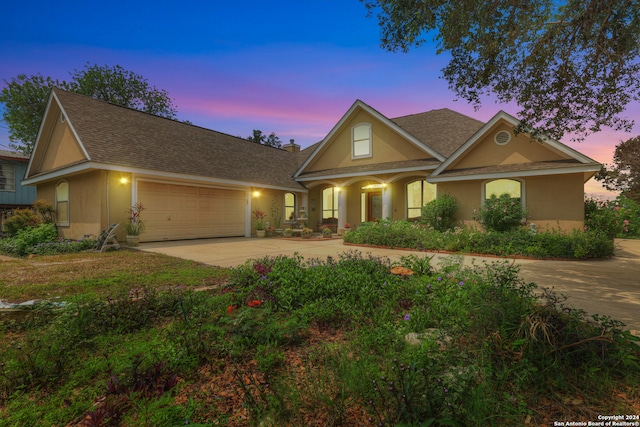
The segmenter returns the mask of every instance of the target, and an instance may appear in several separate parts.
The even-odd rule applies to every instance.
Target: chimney
[[[290,139],[290,143],[288,144],[283,145],[282,148],[283,149],[289,152],[296,153],[300,151],[300,145],[298,145],[294,143],[294,139]]]

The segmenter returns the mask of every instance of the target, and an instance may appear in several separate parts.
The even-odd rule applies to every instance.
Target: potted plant
[[[288,227],[284,229],[283,233],[284,237],[288,237],[288,238],[293,236],[293,229],[289,227]]]
[[[143,205],[138,201],[133,207],[129,209],[129,221],[125,225],[127,245],[132,246],[137,246],[139,243],[139,239],[140,235],[144,230],[144,222],[141,218],[141,213],[144,209]]]
[[[266,225],[265,218],[266,214],[262,211],[256,209],[254,212],[255,220],[256,233],[257,237],[265,237],[266,232],[265,231]]]
[[[301,232],[302,239],[303,238],[310,238],[313,232],[312,228],[304,227]]]
[[[271,237],[275,235],[276,229],[276,228],[270,225],[267,225],[265,228],[265,233],[266,237]]]
[[[321,228],[322,234],[324,238],[331,238],[333,233],[332,232],[331,228],[327,225],[322,225]]]

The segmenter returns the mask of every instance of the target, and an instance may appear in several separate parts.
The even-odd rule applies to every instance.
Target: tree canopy
[[[118,65],[111,67],[86,64],[84,69],[72,71],[70,81],[61,81],[39,75],[20,74],[8,80],[4,80],[5,86],[0,93],[0,102],[5,104],[3,118],[9,126],[10,147],[29,155],[34,146],[51,88],[54,87],[78,93],[126,107],[135,109],[163,117],[174,119],[177,111],[166,91],[150,85],[145,77],[125,69]]]
[[[377,15],[381,31],[381,46],[390,51],[405,51],[429,41],[435,41],[438,53],[447,53],[452,57],[442,71],[450,89],[459,97],[479,107],[483,96],[492,94],[501,102],[516,102],[520,107],[521,130],[538,131],[557,139],[571,132],[577,140],[604,127],[629,131],[634,122],[622,115],[629,102],[640,100],[639,52],[640,44],[640,0],[497,0],[489,2],[473,0],[446,1],[442,0],[362,0],[371,15]]]
[[[254,128],[252,136],[247,137],[247,140],[260,144],[272,147],[281,149],[282,145],[280,140],[273,131],[269,136],[263,134],[261,130],[255,130]]]
[[[607,166],[606,164],[596,176],[596,180],[601,181],[604,187],[612,191],[619,191],[627,197],[640,203],[640,136],[622,142],[616,146],[613,161],[613,165]]]

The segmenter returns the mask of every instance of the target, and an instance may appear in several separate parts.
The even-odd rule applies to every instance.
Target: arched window
[[[69,226],[70,222],[69,207],[69,185],[67,181],[63,181],[58,183],[56,187],[56,205],[57,225],[62,226]]]
[[[284,198],[284,218],[287,220],[292,220],[296,218],[295,197],[294,193],[285,193]]]
[[[322,195],[323,204],[322,207],[322,219],[334,218],[338,218],[338,192],[336,187],[328,187],[323,190]]]
[[[371,129],[371,125],[367,123],[357,125],[352,128],[352,158],[364,158],[372,156],[372,146]]]
[[[407,207],[407,219],[416,218],[421,217],[421,207],[436,198],[436,185],[428,183],[425,179],[411,182],[406,185]]]
[[[498,197],[505,193],[510,195],[511,198],[515,199],[522,200],[523,194],[523,189],[522,182],[517,180],[509,179],[499,179],[487,182],[486,182],[484,186],[484,200],[491,198],[492,194]]]

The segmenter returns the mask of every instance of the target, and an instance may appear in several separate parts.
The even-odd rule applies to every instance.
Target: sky
[[[442,108],[448,108],[486,122],[501,109],[517,117],[518,106],[498,104],[488,97],[477,111],[463,100],[457,100],[440,71],[447,63],[447,56],[436,54],[435,45],[425,45],[405,53],[387,52],[380,47],[380,30],[375,17],[368,17],[366,8],[359,0],[235,1],[116,1],[101,3],[73,0],[62,3],[32,0],[3,4],[0,31],[0,87],[17,74],[40,75],[69,81],[71,72],[83,69],[87,63],[110,66],[118,65],[144,76],[151,85],[167,91],[178,111],[178,119],[235,136],[248,137],[257,128],[268,134],[274,131],[284,144],[292,139],[304,148],[322,139],[358,98],[390,118]],[[640,125],[636,125],[631,133],[604,131],[576,144],[567,137],[561,141],[602,163],[611,163],[616,144],[639,134]],[[0,120],[0,149],[8,149],[8,125]],[[590,194],[599,195],[605,190],[592,179],[584,189]],[[630,118],[640,112],[640,107],[635,105],[627,111]]]

